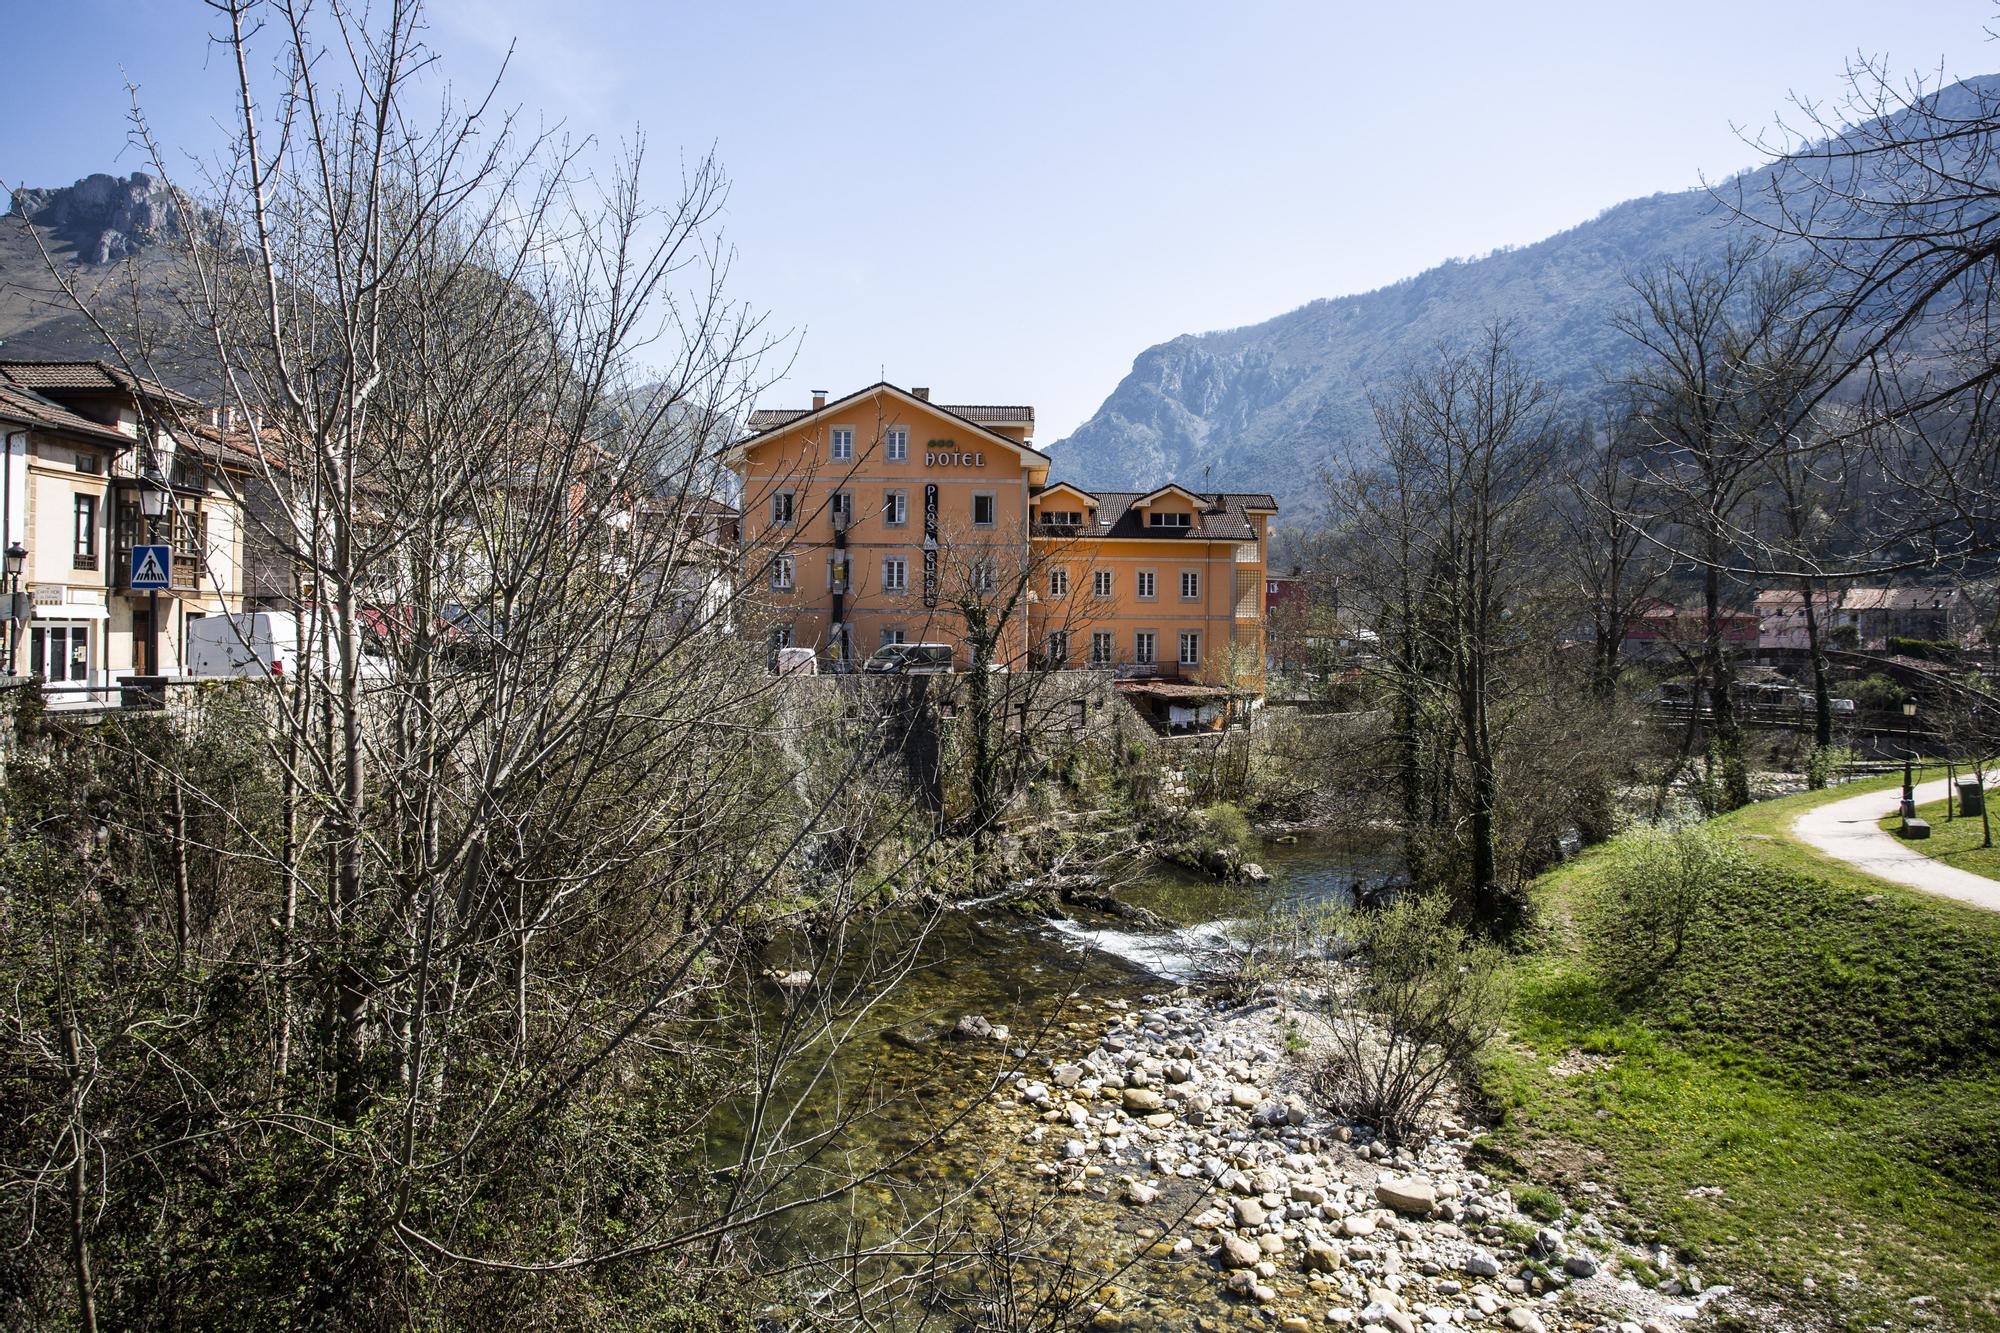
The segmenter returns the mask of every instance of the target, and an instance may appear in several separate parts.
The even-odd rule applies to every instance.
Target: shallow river
[[[1053,1197],[1031,1169],[1048,1151],[1021,1145],[1018,1125],[1004,1126],[990,1108],[991,1092],[1017,1069],[1040,1075],[1048,1057],[1063,1059],[1093,1042],[1119,1007],[1169,992],[1193,974],[1202,955],[1238,925],[1280,908],[1350,903],[1357,886],[1372,891],[1394,880],[1400,866],[1392,851],[1328,835],[1306,834],[1293,843],[1260,845],[1253,853],[1273,878],[1266,884],[1223,883],[1167,865],[1124,878],[1118,897],[1156,913],[1162,924],[1146,928],[1077,908],[1071,920],[1048,921],[989,906],[957,910],[879,940],[911,963],[896,982],[858,981],[827,1000],[850,1026],[845,1041],[829,1053],[813,1084],[787,1100],[795,1130],[821,1135],[788,1159],[803,1166],[786,1190],[830,1188],[846,1173],[880,1172],[831,1203],[790,1215],[763,1238],[766,1263],[792,1263],[866,1244],[894,1244],[907,1257],[912,1228],[932,1234],[937,1246],[965,1254],[968,1226],[987,1236],[999,1225],[1032,1236],[1045,1255],[1067,1254],[1085,1276],[1109,1277],[1148,1240],[1144,1215],[1088,1194]],[[1131,1304],[1178,1327],[1182,1310],[1214,1305],[1213,1317],[1229,1320],[1209,1278],[1174,1279],[1172,1265],[1150,1263],[1115,1274]],[[1008,1026],[1009,1041],[953,1041],[944,1034],[967,1013]],[[941,1284],[902,1291],[903,1302],[929,1303],[940,1290],[993,1282],[993,1273],[964,1270]],[[812,1272],[804,1283],[835,1309],[854,1273]],[[937,1265],[906,1258],[891,1266],[862,1265],[863,1273],[936,1271]],[[718,1152],[740,1137],[741,1123],[719,1126]]]

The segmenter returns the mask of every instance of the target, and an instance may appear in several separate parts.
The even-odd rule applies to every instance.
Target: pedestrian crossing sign
[[[166,544],[154,545],[135,545],[131,551],[131,574],[129,586],[137,591],[157,591],[169,588],[170,550]]]

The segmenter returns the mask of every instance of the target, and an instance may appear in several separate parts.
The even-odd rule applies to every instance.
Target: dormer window
[[[1187,513],[1161,512],[1149,513],[1149,527],[1163,529],[1191,529],[1192,516]]]
[[[1081,526],[1082,516],[1079,511],[1043,511],[1042,520],[1046,525],[1072,527]]]

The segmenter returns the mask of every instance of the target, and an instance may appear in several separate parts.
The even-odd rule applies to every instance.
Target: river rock
[[[779,989],[792,991],[808,989],[814,984],[814,974],[807,970],[792,970],[766,969],[763,975],[771,984]]]
[[[1122,1105],[1126,1112],[1134,1114],[1148,1114],[1159,1112],[1163,1106],[1161,1094],[1157,1091],[1149,1088],[1127,1087],[1122,1094]]]
[[[1252,883],[1261,883],[1268,882],[1272,876],[1258,863],[1244,863],[1241,869],[1243,877]]]
[[[1039,1081],[1032,1081],[1023,1086],[1020,1093],[1021,1100],[1031,1105],[1040,1106],[1050,1102],[1050,1091],[1046,1084]]]
[[[1475,1248],[1469,1253],[1462,1266],[1464,1271],[1471,1276],[1479,1278],[1491,1278],[1499,1275],[1500,1265],[1496,1257],[1489,1251],[1482,1248]]]
[[[1508,1309],[1503,1318],[1506,1327],[1518,1333],[1544,1333],[1544,1326],[1538,1314],[1524,1306],[1516,1306]]]
[[[1428,1216],[1436,1207],[1436,1190],[1430,1181],[1417,1177],[1403,1178],[1385,1177],[1376,1184],[1376,1197],[1383,1205],[1401,1213],[1414,1216]]]
[[[949,1036],[956,1040],[989,1040],[995,1035],[993,1025],[983,1016],[976,1014],[967,1014],[960,1017],[950,1031]]]
[[[1141,1206],[1150,1204],[1158,1198],[1159,1190],[1155,1187],[1140,1181],[1133,1181],[1127,1187],[1125,1197],[1129,1203]]]
[[[1287,1110],[1283,1102],[1275,1098],[1267,1098],[1258,1103],[1251,1111],[1250,1119],[1252,1124],[1261,1127],[1275,1127],[1287,1123]]]
[[[1247,1228],[1255,1228],[1263,1225],[1267,1219],[1266,1211],[1257,1200],[1250,1198],[1238,1198],[1234,1204],[1234,1211],[1238,1225]]]
[[[1600,1266],[1595,1257],[1588,1253],[1579,1251],[1566,1256],[1563,1261],[1563,1270],[1571,1276],[1579,1278],[1589,1278],[1595,1276]]]
[[[1343,1233],[1350,1238],[1358,1238],[1372,1235],[1378,1226],[1374,1216],[1364,1213],[1347,1216],[1341,1223]]]
[[[1083,1067],[1072,1063],[1056,1064],[1050,1071],[1050,1080],[1057,1088],[1074,1088],[1081,1080],[1084,1074]]]
[[[1332,1273],[1341,1269],[1342,1257],[1339,1250],[1328,1242],[1316,1241],[1308,1245],[1304,1258],[1305,1266],[1308,1272]]]
[[[1363,1325],[1373,1324],[1395,1329],[1400,1333],[1414,1333],[1414,1324],[1402,1311],[1383,1300],[1376,1298],[1363,1308],[1356,1319]]]
[[[1166,1063],[1163,1071],[1166,1081],[1171,1084],[1183,1084],[1193,1081],[1195,1074],[1194,1065],[1187,1059],[1175,1059]]]
[[[1264,1257],[1261,1248],[1254,1240],[1231,1233],[1227,1233],[1222,1236],[1218,1257],[1223,1267],[1231,1269],[1250,1269]]]
[[[1235,1107],[1248,1110],[1256,1107],[1262,1099],[1261,1092],[1255,1087],[1244,1083],[1233,1086],[1230,1095],[1230,1104]]]

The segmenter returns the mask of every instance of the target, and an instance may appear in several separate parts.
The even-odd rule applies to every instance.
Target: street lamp
[[[1905,720],[1905,748],[1901,811],[1902,817],[1907,820],[1916,818],[1912,773],[1913,737],[1913,721],[1917,711],[1917,704],[1913,695],[1907,695],[1902,704],[1902,710]]]
[[[16,540],[5,549],[4,562],[11,612],[8,648],[8,675],[16,674],[23,608],[13,604],[18,597],[20,579],[28,552],[21,542]]]
[[[149,468],[140,481],[139,492],[140,509],[146,520],[147,544],[157,544],[160,521],[167,512],[170,491],[157,470]],[[158,591],[153,589],[148,592],[147,675],[163,675],[159,653],[160,633]]]

